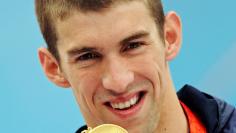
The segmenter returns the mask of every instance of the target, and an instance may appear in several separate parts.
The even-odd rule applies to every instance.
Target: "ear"
[[[165,43],[166,47],[166,60],[169,61],[175,58],[178,54],[180,50],[182,41],[182,27],[180,18],[176,13],[172,11],[173,12],[169,12],[165,17],[164,32]]]
[[[58,62],[52,54],[45,48],[39,48],[38,50],[38,54],[41,65],[44,71],[44,72],[50,81],[51,81],[57,85],[61,87],[66,88],[70,87],[70,85],[66,78],[61,70]]]

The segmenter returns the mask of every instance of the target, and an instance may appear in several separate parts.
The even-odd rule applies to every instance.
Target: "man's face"
[[[82,113],[88,126],[93,127],[105,123],[111,123],[119,125],[125,128],[130,132],[152,132],[158,124],[161,109],[161,105],[165,91],[164,87],[166,83],[167,67],[165,56],[165,45],[160,37],[157,27],[146,6],[141,2],[130,2],[128,3],[123,3],[100,12],[91,12],[83,13],[75,11],[68,19],[56,23],[58,35],[58,49],[61,61],[61,68],[66,78],[69,82],[73,90]]]

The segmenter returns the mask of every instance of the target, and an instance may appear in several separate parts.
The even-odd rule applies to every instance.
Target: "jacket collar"
[[[197,114],[197,115],[206,127],[207,131],[207,132],[212,133],[217,129],[219,121],[219,118],[218,105],[214,97],[211,96],[207,94],[201,92],[193,87],[189,85],[185,85],[182,89],[178,91],[177,95],[178,95],[180,101],[184,102],[193,112]]]

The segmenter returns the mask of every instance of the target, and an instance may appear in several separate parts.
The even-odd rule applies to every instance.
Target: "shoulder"
[[[185,103],[191,110],[197,114],[202,121],[206,127],[208,132],[211,133],[229,133],[236,132],[236,111],[234,107],[228,104],[224,101],[208,94],[200,91],[192,86],[188,85],[185,85],[177,94],[179,98],[179,100]]]
[[[222,133],[236,133],[236,111],[235,107],[232,106],[226,103],[226,102],[215,97],[218,107],[219,120],[219,124],[218,131]]]

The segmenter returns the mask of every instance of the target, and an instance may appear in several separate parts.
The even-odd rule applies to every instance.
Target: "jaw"
[[[104,113],[103,111],[100,118],[103,118],[104,122],[102,123],[109,123],[118,125],[126,129],[130,133],[143,133],[140,131],[144,131],[144,133],[146,129],[149,129],[150,123],[150,122],[154,119],[152,118],[157,116],[156,110],[158,109],[155,109],[152,107],[154,103],[153,104],[153,99],[152,95],[153,93],[145,91],[140,91],[136,93],[135,93],[133,97],[134,97],[139,94],[137,102],[133,105],[127,108],[119,109],[120,108],[115,109],[113,108],[112,107],[111,103],[107,102],[102,105],[103,107]],[[132,95],[131,98],[132,100]]]

